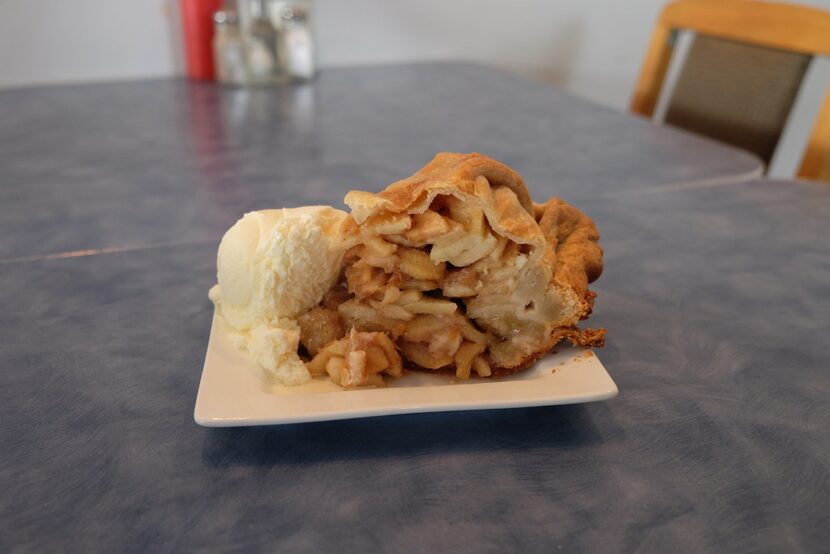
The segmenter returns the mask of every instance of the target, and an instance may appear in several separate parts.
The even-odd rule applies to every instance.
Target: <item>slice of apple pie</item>
[[[313,374],[327,373],[346,386],[379,383],[381,374],[400,375],[401,367],[453,373],[459,378],[500,376],[525,368],[563,339],[581,346],[602,346],[606,331],[577,328],[576,323],[590,314],[595,295],[587,287],[602,272],[602,253],[593,221],[557,197],[535,205],[520,175],[506,165],[478,154],[441,153],[420,171],[377,194],[353,190],[344,199],[352,211],[341,229],[348,248],[341,280],[313,316],[330,324],[300,322],[304,342],[313,358],[309,365]],[[325,347],[315,337],[322,328],[330,329]],[[342,329],[335,341],[331,328]]]

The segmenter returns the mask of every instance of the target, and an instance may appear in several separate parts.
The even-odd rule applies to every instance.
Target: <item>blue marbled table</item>
[[[830,545],[830,318],[830,187],[817,184],[738,180],[758,168],[753,158],[731,149],[584,103],[551,89],[473,65],[426,65],[325,71],[313,87],[238,92],[175,81],[64,87],[0,93],[0,445],[0,552],[108,551],[452,552],[702,552],[816,552]],[[266,428],[205,429],[191,419],[212,312],[206,293],[215,278],[215,246],[222,231],[246,208],[337,201],[349,187],[377,188],[415,169],[439,149],[480,150],[501,158],[522,170],[537,198],[560,193],[593,215],[603,235],[606,260],[593,322],[609,328],[608,346],[598,353],[620,388],[620,397],[603,403],[543,408],[402,416]]]
[[[760,173],[761,165],[754,155],[585,102],[557,90],[481,66],[462,64],[428,64],[324,71],[312,85],[244,90],[167,80],[0,91],[0,259],[84,249],[216,240],[244,211],[316,203],[341,204],[346,191],[356,188],[376,190],[419,169],[439,151],[481,151],[522,171],[535,196],[563,195],[572,201],[696,181],[733,180]]]

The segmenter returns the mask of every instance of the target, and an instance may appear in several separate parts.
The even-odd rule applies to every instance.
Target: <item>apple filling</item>
[[[474,374],[483,377],[516,371],[552,347],[551,326],[574,325],[567,317],[569,301],[551,282],[551,265],[541,262],[545,249],[532,244],[522,244],[495,233],[481,207],[449,195],[436,196],[422,214],[387,213],[371,216],[359,225],[352,220],[345,233],[352,246],[346,253],[340,291],[334,290],[317,313],[318,324],[304,325],[300,319],[304,346],[313,357],[308,367],[314,375],[328,374],[344,387],[382,383],[380,375],[399,376],[402,363],[396,352],[401,353],[408,367],[451,373],[464,380]],[[503,186],[493,191],[495,197],[516,196]],[[347,337],[341,338],[344,329],[352,329]]]

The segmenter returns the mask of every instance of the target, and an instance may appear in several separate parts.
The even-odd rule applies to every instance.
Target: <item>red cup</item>
[[[183,29],[187,75],[192,80],[215,80],[212,44],[213,32],[213,14],[221,8],[222,0],[180,0],[181,17]]]

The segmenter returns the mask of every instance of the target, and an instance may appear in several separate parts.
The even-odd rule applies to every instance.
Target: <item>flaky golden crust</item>
[[[361,191],[350,191],[344,200],[351,210],[351,216],[358,225],[373,216],[390,213],[420,214],[425,212],[437,196],[448,195],[479,206],[483,209],[489,223],[497,233],[515,242],[538,247],[540,256],[544,249],[545,239],[534,219],[534,207],[528,191],[520,175],[504,164],[476,153],[470,154],[439,153],[429,164],[410,177],[397,182],[378,194]],[[344,228],[348,231],[352,227],[348,222]]]
[[[511,168],[493,159],[477,153],[464,154],[443,152],[436,155],[432,161],[411,176],[391,184],[382,192],[375,194],[359,191],[353,191],[347,194],[345,202],[352,210],[353,217],[360,223],[373,213],[383,210],[395,213],[421,213],[427,208],[431,199],[427,199],[438,186],[446,190],[474,194],[476,180],[480,177],[486,178],[492,188],[507,187],[515,193],[521,206],[530,214],[533,210],[533,202],[521,176]]]
[[[526,358],[521,365],[509,368],[503,367],[495,367],[493,371],[493,377],[500,377],[513,374],[528,368],[529,367],[563,340],[566,340],[574,346],[587,348],[592,347],[600,348],[604,346],[607,332],[606,329],[590,329],[592,328],[580,329],[573,326],[571,327],[562,327],[555,329],[550,338],[549,345],[546,349],[536,352],[534,356]]]
[[[549,259],[554,269],[554,282],[561,287],[570,287],[578,294],[586,307],[579,318],[583,318],[590,314],[595,294],[588,290],[588,284],[599,278],[603,269],[603,252],[598,242],[600,237],[595,225],[589,217],[560,198],[552,198],[543,204],[534,204],[535,216],[553,255]]]

